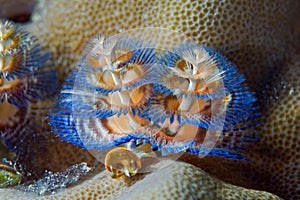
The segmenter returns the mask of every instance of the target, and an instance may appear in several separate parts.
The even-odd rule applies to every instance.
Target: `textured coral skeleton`
[[[78,2],[62,1],[44,2],[44,7],[39,7],[39,11],[34,16],[34,22],[26,26],[28,30],[43,42],[43,47],[51,52],[56,66],[63,74],[67,74],[79,59],[86,43],[91,37],[100,32],[108,35],[124,30],[141,26],[159,26],[181,31],[204,44],[215,47],[236,64],[240,71],[244,73],[251,88],[255,90],[258,95],[258,100],[263,110],[263,123],[255,130],[261,133],[262,138],[247,155],[252,162],[230,161],[226,159],[209,157],[199,160],[189,156],[182,159],[198,166],[221,179],[244,187],[270,191],[275,193],[286,199],[299,199],[299,182],[297,178],[299,173],[299,133],[297,129],[298,122],[299,80],[293,70],[299,69],[299,52],[295,52],[295,35],[291,34],[296,19],[297,1],[277,1],[246,1],[243,5],[236,1],[193,2],[187,1],[167,1],[134,3],[130,1],[122,2],[116,1],[106,5],[96,1],[84,1]],[[50,153],[47,165],[41,163],[40,167],[46,166],[53,169],[59,170],[71,164],[76,157],[80,162],[85,155],[90,163],[94,162],[92,157],[75,147],[58,143],[49,147]],[[175,196],[181,190],[191,191],[192,187],[188,184],[177,186],[175,191],[170,193]],[[85,193],[89,197],[108,191],[94,186],[95,190]],[[232,195],[232,191],[242,191],[237,188],[230,187],[231,193],[218,193],[224,198]],[[88,191],[88,185],[81,184],[77,186],[84,191]],[[85,197],[73,190],[75,196]],[[237,198],[241,198],[248,192],[242,193]],[[199,177],[198,182],[205,183]],[[168,186],[165,191],[172,190]],[[190,182],[180,178],[185,183]],[[158,198],[159,194],[153,194]]]

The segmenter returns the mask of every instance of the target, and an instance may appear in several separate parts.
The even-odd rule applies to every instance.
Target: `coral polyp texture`
[[[289,29],[290,21],[297,10],[296,1],[275,0],[277,2],[263,1],[248,1],[242,3],[238,1],[170,1],[166,0],[160,1],[138,1],[140,2],[114,0],[109,3],[100,1],[89,1],[73,2],[65,1],[43,1],[43,8],[35,22],[28,26],[28,30],[34,32],[46,45],[51,52],[55,60],[63,60],[57,66],[62,76],[66,75],[79,59],[87,43],[91,37],[99,33],[107,35],[115,34],[129,29],[141,27],[160,27],[178,31],[184,33],[187,37],[192,37],[200,44],[215,47],[219,50],[222,50],[229,59],[236,64],[252,86],[263,79],[275,68],[280,67],[280,62],[284,59],[289,47],[288,42],[292,41]],[[56,8],[68,8],[66,10]],[[160,36],[167,38],[169,36]]]
[[[212,177],[201,169],[187,163],[180,162],[176,162],[171,164],[166,164],[168,167],[162,169],[149,174],[139,174],[129,179],[125,178],[115,179],[110,179],[110,175],[105,171],[98,174],[91,179],[87,180],[79,185],[74,186],[66,190],[62,190],[61,192],[47,196],[36,197],[31,193],[25,193],[21,191],[17,191],[12,189],[0,190],[0,194],[10,199],[21,199],[25,197],[32,199],[48,199],[52,200],[69,199],[108,199],[112,200],[123,199],[183,199],[187,198],[194,199],[218,199],[222,200],[231,199],[261,199],[280,200],[281,198],[270,193],[261,191],[248,189],[232,185]],[[142,193],[138,191],[143,191]]]
[[[159,49],[143,38],[135,39],[121,35],[112,37],[98,36],[92,40],[76,70],[69,74],[62,88],[60,99],[54,112],[50,117],[55,132],[58,136],[67,141],[88,149],[105,150],[127,143],[133,143],[150,144],[152,151],[160,152],[165,155],[172,153],[188,152],[192,154],[222,156],[237,159],[246,159],[238,150],[243,144],[255,140],[241,131],[248,128],[241,125],[253,117],[256,110],[254,94],[250,92],[244,82],[244,77],[237,72],[236,66],[211,48],[199,46],[195,43],[186,43],[166,49]],[[230,130],[239,133],[232,137],[227,134]],[[124,154],[131,155],[125,152],[120,154],[120,163]],[[153,33],[160,32],[156,29],[152,29]],[[222,140],[226,134],[228,140]],[[226,142],[232,145],[225,146]],[[138,30],[133,30],[139,35]],[[148,29],[148,33],[152,30]]]

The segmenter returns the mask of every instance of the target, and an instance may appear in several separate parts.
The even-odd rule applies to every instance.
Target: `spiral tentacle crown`
[[[36,38],[25,31],[17,25],[7,20],[1,20],[0,23],[0,102],[2,103],[6,101],[10,104],[18,107],[27,106],[29,103],[53,94],[57,90],[56,75],[56,71],[48,67],[52,64],[48,63],[50,59],[50,54],[41,50],[41,47],[38,43]]]
[[[47,111],[44,107],[42,112],[40,112],[41,108],[39,103],[53,96],[58,90],[57,73],[52,64],[49,53],[43,50],[35,37],[23,29],[18,25],[12,22],[5,20],[0,20],[0,132],[1,138],[10,150],[14,151],[18,154],[29,155],[29,151],[35,151],[35,146],[43,146],[36,143],[39,132],[35,127],[40,127],[43,122],[41,115]]]
[[[124,144],[132,143],[137,144],[149,144],[152,150],[164,155],[172,153],[188,152],[193,154],[223,156],[235,159],[246,159],[243,155],[236,151],[244,141],[250,138],[243,135],[244,126],[256,110],[254,94],[250,92],[244,83],[244,76],[238,73],[236,67],[225,58],[211,48],[190,42],[185,42],[168,49],[158,48],[149,41],[145,41],[128,36],[114,37],[107,37],[99,35],[93,39],[87,49],[77,69],[70,73],[63,86],[59,100],[55,109],[50,117],[53,130],[58,136],[67,141],[88,149],[105,150],[118,147],[107,155],[106,163],[117,155],[121,155],[119,166],[123,165],[123,157],[134,159],[137,164],[137,156],[129,155],[127,150],[124,150]],[[236,145],[224,145],[232,135],[236,141]],[[135,174],[138,167],[133,170],[125,169],[121,167],[125,174]],[[120,169],[115,169],[111,166],[105,166],[111,171],[116,171],[120,174]],[[227,134],[237,130],[237,134]],[[115,165],[115,161],[109,161]]]

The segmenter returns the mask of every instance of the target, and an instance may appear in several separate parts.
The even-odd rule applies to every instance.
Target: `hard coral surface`
[[[286,199],[299,199],[299,147],[299,82],[299,54],[293,53],[295,46],[295,36],[291,33],[295,26],[296,12],[299,7],[297,0],[286,1],[282,0],[269,1],[265,0],[252,1],[117,1],[104,2],[83,0],[78,1],[57,0],[49,2],[43,0],[44,6],[33,22],[26,27],[28,31],[36,35],[43,44],[44,48],[51,51],[56,67],[60,72],[61,80],[77,63],[85,46],[91,37],[97,34],[116,34],[128,29],[153,26],[167,28],[182,32],[188,36],[193,37],[198,43],[214,47],[220,50],[234,62],[245,75],[250,86],[256,91],[262,110],[262,122],[255,130],[261,134],[261,140],[249,150],[248,155],[250,162],[236,161],[220,158],[211,158],[199,159],[188,156],[184,159],[222,179],[238,185],[272,192]],[[165,179],[154,179],[158,172],[146,176],[143,181],[136,183],[134,188],[144,188],[144,182],[153,180],[164,185],[162,193],[150,193],[157,199],[167,191],[168,185],[174,189],[173,185],[177,182],[186,184],[177,184],[172,194],[183,195],[180,191],[192,191],[193,195],[200,195],[204,188],[197,189],[202,181],[208,187],[221,184],[217,179],[213,180],[208,175],[202,176],[202,171],[187,164],[177,164],[182,167],[170,168],[168,172],[182,170],[182,174],[175,180],[171,177]],[[107,175],[94,182],[90,180],[66,191],[66,198],[83,198],[90,194],[93,199],[103,197],[113,189],[103,190],[114,184],[124,187],[126,183],[122,180],[110,182]],[[64,149],[78,148],[56,144],[49,149],[59,148],[55,154],[49,156],[48,165],[57,169],[66,167],[66,163],[75,163],[77,157],[83,158],[89,153],[84,151],[74,151],[72,156],[66,156]],[[248,194],[244,188],[230,186],[230,190],[220,189],[220,193],[207,193],[207,195],[238,195],[241,199],[245,197],[253,198],[274,199],[279,198],[266,193],[253,191]],[[195,179],[198,184],[191,184]]]

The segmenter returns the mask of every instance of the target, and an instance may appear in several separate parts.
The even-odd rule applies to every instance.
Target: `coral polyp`
[[[129,36],[115,37],[99,36],[92,40],[76,70],[70,73],[64,85],[56,108],[51,116],[51,122],[57,135],[67,141],[88,149],[105,150],[113,149],[106,156],[106,166],[117,178],[121,173],[130,176],[138,170],[135,152],[140,146],[147,145],[160,156],[166,156],[173,153],[181,153],[186,152],[203,156],[208,155],[223,156],[235,159],[247,159],[234,147],[239,147],[239,141],[230,147],[225,145],[226,141],[222,141],[226,132],[241,129],[256,110],[254,94],[250,92],[244,83],[244,77],[237,72],[235,65],[209,47],[200,46],[195,43],[187,42],[165,49],[157,48],[144,38],[133,38]],[[135,160],[135,170],[127,163],[131,160]],[[136,148],[124,150],[131,144],[136,144]],[[244,135],[241,130],[239,134]],[[250,138],[245,137],[245,141]]]

